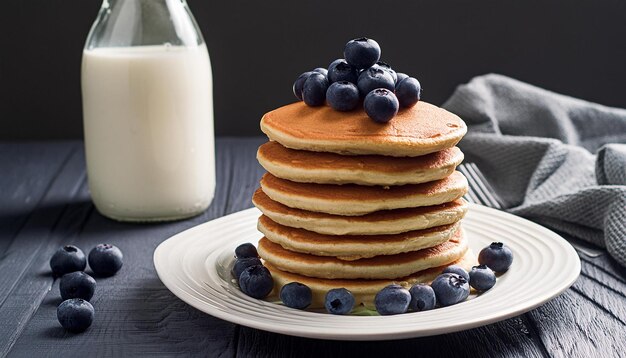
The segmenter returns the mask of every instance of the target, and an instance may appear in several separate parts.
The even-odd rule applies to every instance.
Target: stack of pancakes
[[[422,102],[410,108],[401,110],[389,123],[381,124],[372,121],[362,109],[349,112],[336,111],[327,106],[311,107],[299,102],[270,111],[261,119],[261,129],[271,140],[259,148],[256,158],[267,171],[253,197],[253,204],[264,213],[258,220],[258,229],[266,236],[259,241],[258,251],[273,276],[277,289],[290,282],[298,281],[307,285],[313,290],[313,307],[321,307],[328,289],[343,287],[352,291],[358,303],[372,307],[375,294],[388,284],[397,283],[407,286],[419,282],[430,282],[449,264],[459,264],[469,269],[475,261],[459,223],[469,207],[462,197],[466,192],[468,184],[463,175],[454,169],[464,160],[461,151],[455,146],[466,132],[466,126],[459,117],[435,106]]]

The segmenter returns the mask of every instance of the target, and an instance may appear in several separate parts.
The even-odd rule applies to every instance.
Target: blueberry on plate
[[[396,74],[397,77],[396,82],[396,86],[404,79],[410,77],[407,74],[398,72]]]
[[[364,104],[365,111],[368,115],[371,118],[375,121],[381,123],[385,123],[392,119],[397,114],[399,107],[398,99],[396,97],[389,89],[380,88],[372,91],[365,97]]]
[[[244,258],[240,258],[236,259],[231,269],[231,273],[232,277],[238,280],[245,269],[251,266],[262,265],[261,260],[257,257],[248,257]]]
[[[355,299],[352,293],[348,290],[344,288],[336,288],[328,291],[325,297],[325,307],[327,311],[332,314],[340,315],[344,315],[350,313],[354,307],[355,303]]]
[[[470,290],[468,282],[466,279],[459,275],[451,273],[446,273],[438,276],[431,284],[431,286],[434,290],[437,302],[442,306],[447,306],[456,304],[465,300],[469,296]]]
[[[74,298],[80,298],[89,301],[93,297],[96,286],[96,282],[94,278],[82,271],[76,271],[74,272],[68,273],[62,276],[60,280],[60,293],[63,300],[66,300]]]
[[[392,284],[385,287],[376,294],[375,299],[375,306],[378,313],[382,315],[392,315],[405,313],[408,309],[411,299],[411,295],[408,290],[401,286],[396,284]]]
[[[80,298],[74,298],[63,301],[57,308],[57,317],[59,322],[66,330],[77,333],[85,331],[92,323],[94,318],[94,307],[88,302]]]
[[[372,66],[373,67],[377,67],[382,69],[388,72],[392,77],[394,81],[394,85],[396,82],[397,84],[398,78],[396,71],[392,69],[390,65],[387,63],[382,61],[378,61],[377,63]]]
[[[251,243],[246,243],[239,245],[235,250],[235,257],[238,258],[243,258],[258,257],[258,253],[256,247]]]
[[[347,62],[357,69],[364,69],[372,66],[380,59],[381,51],[380,47],[376,41],[363,37],[351,40],[345,45],[344,56]]]
[[[355,109],[358,105],[360,100],[358,88],[353,83],[346,81],[340,81],[331,84],[328,88],[326,95],[326,100],[330,107],[338,111],[349,111]]]
[[[322,73],[313,72],[305,81],[303,86],[302,97],[305,103],[309,106],[320,106],[324,104],[326,99],[326,92],[328,88],[328,81],[325,75],[321,74]]]
[[[441,272],[444,273],[454,273],[459,275],[463,277],[469,282],[470,278],[469,274],[465,269],[458,265],[452,265],[447,267]]]
[[[120,249],[113,245],[107,244],[99,244],[91,250],[88,257],[89,265],[92,270],[96,275],[103,276],[112,276],[120,270],[123,264],[123,255]]]
[[[291,308],[300,309],[304,309],[310,305],[312,301],[312,293],[311,289],[307,286],[301,283],[297,282],[292,282],[283,286],[280,291],[279,296],[284,305]]]
[[[357,81],[357,86],[360,92],[361,96],[365,96],[373,90],[379,88],[384,88],[394,92],[395,87],[395,83],[390,73],[385,70],[381,68],[377,67],[371,67],[361,73]]]
[[[511,266],[513,259],[513,255],[511,250],[501,242],[494,242],[481,250],[478,256],[478,260],[479,264],[487,266],[495,272],[503,272],[507,270]]]
[[[327,77],[330,84],[335,82],[346,81],[356,84],[358,77],[358,73],[357,69],[353,67],[344,59],[337,59],[330,64],[328,69],[328,73]]]
[[[60,248],[55,252],[50,260],[50,267],[55,276],[61,276],[67,273],[77,271],[82,271],[86,268],[87,262],[86,258],[82,250],[75,246],[71,245],[67,245]]]
[[[424,284],[415,284],[408,290],[411,296],[411,300],[409,305],[409,309],[416,311],[424,311],[429,310],[435,308],[436,304],[436,298],[435,293],[431,286]]]
[[[295,81],[292,89],[294,94],[299,100],[303,100],[302,95],[302,94],[304,83],[309,76],[314,72],[312,71],[307,71],[309,72],[305,72],[298,76],[298,77]]]
[[[273,288],[274,282],[270,272],[267,268],[261,265],[255,265],[246,268],[241,274],[239,278],[239,285],[242,292],[251,297],[259,299],[267,297]]]
[[[470,278],[469,282],[470,286],[479,291],[486,291],[490,289],[495,285],[496,281],[496,277],[494,272],[490,268],[485,265],[473,266],[469,274]]]
[[[320,73],[327,77],[328,75],[328,70],[325,68],[319,67],[317,68],[316,68],[312,71],[315,72]]]
[[[420,99],[421,93],[421,86],[418,80],[412,77],[408,77],[399,82],[396,86],[396,95],[399,101],[401,107],[406,108],[414,106]]]

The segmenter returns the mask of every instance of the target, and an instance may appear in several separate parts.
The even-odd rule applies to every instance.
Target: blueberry
[[[374,65],[371,67],[377,67],[382,69],[388,72],[392,77],[394,81],[394,84],[396,84],[398,80],[398,77],[396,71],[392,69],[390,65],[388,63],[381,61],[379,61]]]
[[[77,333],[84,331],[92,324],[94,317],[94,307],[88,302],[80,298],[74,298],[63,301],[57,308],[57,317],[59,322],[66,330]]]
[[[299,309],[304,309],[310,305],[312,301],[312,293],[311,289],[307,286],[301,283],[297,282],[291,282],[281,288],[279,295],[281,300],[285,306],[292,308]]]
[[[74,272],[68,273],[62,276],[60,280],[60,293],[63,300],[67,300],[73,298],[80,298],[89,301],[93,297],[96,286],[96,280],[89,275],[81,271],[76,271]]]
[[[120,249],[113,245],[107,244],[99,244],[91,250],[88,257],[89,265],[94,273],[100,276],[112,276],[120,270],[123,264],[123,255]]]
[[[395,88],[395,84],[391,75],[385,70],[381,68],[377,67],[371,67],[364,71],[360,74],[357,82],[357,86],[360,92],[361,96],[365,96],[373,90],[379,88],[385,88],[393,92]]]
[[[235,257],[238,258],[243,258],[258,257],[258,253],[256,247],[251,243],[246,243],[239,245],[235,250]]]
[[[411,301],[411,295],[408,290],[397,284],[392,284],[385,287],[376,294],[375,299],[375,307],[379,314],[384,315],[402,314],[408,310],[409,304]]]
[[[465,269],[458,265],[452,265],[445,268],[442,273],[454,273],[463,277],[469,282],[470,278],[469,274]]]
[[[331,84],[328,88],[326,95],[326,99],[330,107],[339,111],[349,111],[355,109],[358,105],[360,100],[358,88],[353,83],[346,81],[339,81]]]
[[[393,92],[383,88],[379,88],[372,91],[365,97],[364,106],[366,112],[370,118],[379,123],[385,123],[392,119],[397,113],[399,108],[399,104],[397,99]]]
[[[481,250],[479,254],[478,259],[479,264],[488,266],[491,269],[496,272],[503,272],[507,270],[512,263],[513,259],[513,255],[510,249],[501,242],[493,242],[493,243]]]
[[[496,277],[494,273],[490,268],[485,265],[473,266],[469,274],[470,278],[469,282],[471,287],[479,291],[486,291],[490,289],[495,285],[496,281]]]
[[[307,71],[309,72],[305,72],[298,76],[298,77],[295,81],[292,89],[294,94],[299,100],[303,100],[302,95],[302,94],[304,83],[309,76],[313,73],[315,72],[312,71]]]
[[[404,79],[410,77],[407,74],[398,72],[396,74],[397,77],[396,82],[396,86]]]
[[[418,80],[412,77],[408,77],[399,82],[396,86],[396,94],[400,104],[404,108],[413,107],[420,99],[421,91],[421,86]]]
[[[414,311],[424,311],[432,309],[436,306],[436,298],[435,293],[431,286],[424,284],[417,284],[412,286],[409,290],[411,297],[411,301],[409,305],[409,308]]]
[[[274,283],[270,271],[262,265],[255,265],[246,268],[241,274],[239,278],[239,285],[242,292],[251,297],[259,299],[265,298],[272,291]]]
[[[231,270],[232,277],[238,280],[245,269],[251,266],[262,265],[261,260],[257,257],[249,257],[247,258],[240,258],[236,259]]]
[[[349,64],[358,69],[362,69],[370,67],[376,63],[380,59],[381,51],[380,47],[376,41],[364,37],[351,40],[346,44],[344,51],[344,56]]]
[[[50,266],[53,272],[57,277],[67,273],[77,271],[82,271],[86,268],[87,260],[82,250],[75,246],[71,245],[67,245],[58,249],[53,255],[50,261]]]
[[[313,72],[316,72],[322,74],[327,77],[328,75],[328,70],[326,68],[318,67],[313,70]]]
[[[326,77],[322,74],[314,72],[305,80],[303,87],[302,96],[305,103],[310,106],[322,106],[325,102],[326,93],[328,86],[328,81]]]
[[[329,83],[332,83],[342,81],[347,81],[356,84],[358,77],[358,73],[357,69],[348,64],[344,59],[337,59],[330,64],[328,70],[328,76]]]
[[[325,307],[328,312],[332,314],[342,315],[350,313],[354,307],[355,303],[355,299],[351,292],[344,288],[336,288],[328,291],[325,297]]]
[[[438,276],[431,284],[436,296],[437,301],[442,306],[447,306],[456,304],[465,300],[469,296],[470,288],[467,280],[459,275],[451,273],[446,273]]]

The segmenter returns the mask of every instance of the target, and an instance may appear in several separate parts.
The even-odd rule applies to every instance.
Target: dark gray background
[[[188,0],[189,4],[204,34],[213,64],[216,126],[217,135],[259,135],[258,121],[264,112],[292,101],[291,86],[297,74],[318,66],[324,66],[342,55],[343,45],[348,39],[360,36],[372,37],[381,44],[384,59],[398,70],[412,74],[420,80],[424,88],[424,99],[435,104],[442,104],[457,85],[476,75],[492,72],[502,73],[552,90],[608,105],[626,107],[626,2],[615,0],[576,0],[508,1],[504,0],[338,1],[280,1],[272,0],[224,1]],[[99,0],[3,0],[0,10],[0,139],[44,139],[81,138],[80,60],[84,41],[100,5]]]

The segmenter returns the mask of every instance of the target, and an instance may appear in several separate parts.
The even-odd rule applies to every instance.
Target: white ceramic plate
[[[481,295],[456,305],[427,311],[390,316],[341,316],[291,309],[282,305],[252,298],[245,295],[231,282],[229,271],[235,247],[244,242],[256,243],[261,236],[256,229],[256,221],[260,213],[255,207],[199,225],[169,238],[154,251],[154,262],[158,275],[167,288],[186,303],[213,316],[239,324],[268,331],[291,335],[324,339],[351,340],[374,340],[397,339],[448,333],[481,326],[515,316],[539,306],[567,289],[578,277],[581,267],[578,255],[569,243],[553,232],[529,221],[500,211],[473,204],[462,223],[475,254],[493,241],[502,241],[510,247],[514,254],[514,261],[508,272],[499,277],[495,287]]]

